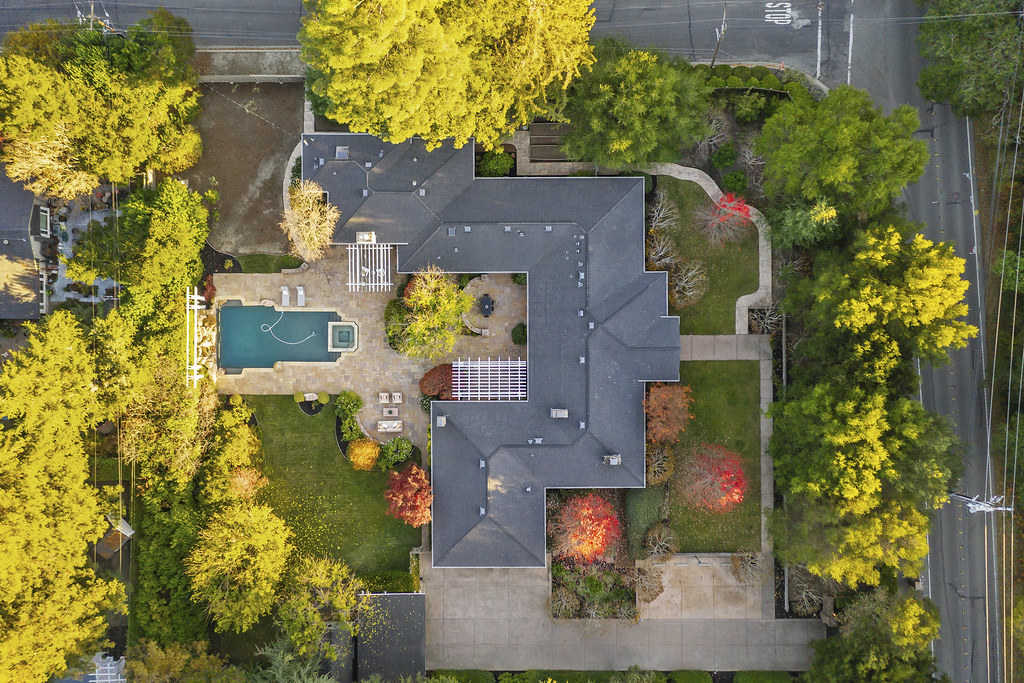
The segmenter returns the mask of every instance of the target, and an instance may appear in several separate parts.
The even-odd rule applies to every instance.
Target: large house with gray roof
[[[303,136],[302,177],[318,182],[342,213],[333,242],[350,245],[373,243],[395,249],[398,272],[412,272],[433,265],[455,273],[528,273],[528,368],[513,379],[522,384],[519,400],[460,400],[431,403],[431,475],[433,487],[432,555],[434,567],[543,567],[546,559],[545,489],[645,486],[645,420],[643,408],[645,382],[678,381],[680,346],[678,318],[667,315],[666,273],[644,271],[644,183],[640,177],[551,177],[475,178],[473,146],[456,149],[448,142],[429,152],[419,139],[391,145],[367,134],[317,133]],[[469,361],[455,368],[482,386],[499,379],[501,369],[487,361]]]

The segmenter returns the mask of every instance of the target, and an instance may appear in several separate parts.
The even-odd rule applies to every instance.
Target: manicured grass
[[[386,515],[386,504],[383,496],[387,476],[380,472],[356,472],[339,450],[335,440],[335,418],[331,405],[313,417],[303,414],[291,396],[250,396],[244,398],[256,414],[262,431],[264,450],[264,472],[270,483],[260,494],[260,500],[272,506],[295,533],[292,541],[299,553],[334,557],[344,561],[358,573],[409,569],[409,550],[420,543],[421,531]]]
[[[691,408],[693,417],[676,448],[677,459],[676,474],[670,482],[670,524],[680,538],[681,552],[731,552],[756,551],[760,546],[760,436],[759,363],[755,361],[705,361],[680,363],[680,382],[691,387],[693,400]],[[741,456],[748,482],[744,500],[729,512],[711,512],[684,505],[678,490],[678,477],[683,459],[688,457],[690,449],[704,443],[721,445]]]
[[[665,497],[665,485],[649,485],[642,489],[626,489],[625,494],[625,531],[630,557],[639,558],[643,556],[643,544],[645,536],[648,530],[662,519],[662,508]]]
[[[681,258],[705,262],[709,290],[699,301],[686,307],[670,310],[671,314],[680,316],[680,334],[735,334],[735,301],[741,296],[752,293],[758,289],[757,234],[753,227],[743,241],[713,247],[695,226],[694,211],[711,202],[707,195],[696,183],[659,175],[658,188],[665,191],[676,203],[679,209],[678,229],[671,235]]]
[[[302,260],[297,257],[290,255],[256,254],[250,255],[243,255],[236,257],[239,263],[245,273],[277,273],[284,269],[289,269],[296,268],[302,264]]]

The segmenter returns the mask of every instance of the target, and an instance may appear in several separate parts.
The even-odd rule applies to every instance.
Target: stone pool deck
[[[513,345],[508,331],[515,323],[525,319],[526,288],[513,284],[509,275],[489,275],[485,288],[499,304],[489,322],[489,336],[461,336],[451,356],[433,361],[413,359],[396,352],[388,346],[383,330],[384,307],[406,280],[404,275],[395,275],[396,287],[386,292],[349,292],[347,286],[348,263],[345,249],[335,247],[325,259],[298,269],[271,274],[215,274],[212,279],[217,292],[215,303],[236,299],[247,305],[259,305],[262,300],[271,300],[280,308],[282,285],[290,288],[290,311],[335,309],[344,320],[354,320],[359,326],[359,350],[345,354],[335,363],[284,363],[280,371],[269,369],[246,369],[240,374],[216,375],[218,392],[232,394],[287,394],[326,391],[332,394],[345,390],[356,391],[365,401],[359,417],[365,431],[372,437],[385,440],[396,434],[381,434],[376,431],[377,420],[385,419],[378,398],[380,392],[402,392],[404,399],[397,418],[403,421],[403,434],[421,448],[425,448],[429,416],[419,408],[418,380],[434,365],[461,357],[526,357],[526,348]],[[296,307],[296,288],[304,286],[306,303],[305,309]]]

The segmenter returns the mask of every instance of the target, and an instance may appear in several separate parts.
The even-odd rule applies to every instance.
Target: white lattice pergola
[[[520,400],[527,398],[527,361],[517,358],[460,359],[453,363],[453,395],[456,400]]]
[[[377,292],[389,290],[392,286],[391,267],[391,254],[393,245],[385,244],[367,243],[369,244],[350,244],[347,249],[348,257],[348,291],[362,291]]]

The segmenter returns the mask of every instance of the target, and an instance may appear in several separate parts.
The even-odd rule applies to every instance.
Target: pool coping
[[[230,301],[237,302],[242,306],[259,306],[273,309],[281,313],[290,312],[305,312],[336,313],[342,320],[336,322],[350,322],[359,329],[358,321],[351,320],[345,320],[342,312],[336,308],[320,306],[292,306],[284,307],[277,303],[267,299],[262,299],[256,303],[251,303],[249,298],[242,296],[225,299],[215,299],[212,308],[217,317],[216,353],[215,359],[217,376],[243,377],[248,373],[282,372],[288,368],[294,366],[326,366],[332,364],[340,364],[344,359],[356,356],[361,352],[361,346],[357,346],[355,350],[343,352],[335,352],[340,354],[337,359],[330,361],[276,361],[272,367],[250,367],[242,368],[237,372],[228,373],[228,369],[220,365],[221,350],[220,317],[220,308]],[[235,303],[228,306],[234,307]]]

